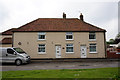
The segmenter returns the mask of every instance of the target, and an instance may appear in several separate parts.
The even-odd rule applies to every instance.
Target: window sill
[[[65,52],[68,54],[73,54],[75,52]]]
[[[91,55],[92,53],[95,54],[98,52],[89,52]]]
[[[38,41],[45,41],[47,39],[38,39]]]
[[[72,40],[74,39],[72,39],[65,39],[69,41]]]
[[[46,52],[38,52],[38,54],[46,54]]]
[[[89,39],[89,41],[96,41],[96,39]]]

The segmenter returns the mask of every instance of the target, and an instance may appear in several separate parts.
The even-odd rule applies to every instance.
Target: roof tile
[[[14,30],[15,31],[23,31],[21,32],[26,31],[24,32],[31,31],[104,31],[106,30],[102,29],[90,24],[76,18],[69,18],[65,19],[61,18],[41,18],[37,19],[20,27]]]
[[[0,42],[0,44],[12,44],[12,38],[10,37],[9,37],[2,39]]]
[[[12,31],[16,29],[17,28],[14,28],[7,30],[1,33],[0,34],[5,35],[12,35],[14,33]]]

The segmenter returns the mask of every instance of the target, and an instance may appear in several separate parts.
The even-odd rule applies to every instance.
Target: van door
[[[17,56],[17,55],[14,54],[15,51],[12,49],[8,48],[7,51],[6,58],[6,62],[15,62],[15,60]]]

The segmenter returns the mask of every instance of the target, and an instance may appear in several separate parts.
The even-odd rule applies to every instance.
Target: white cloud
[[[105,28],[107,31],[106,35],[107,37],[107,41],[109,41],[109,39],[113,38],[114,40],[118,32],[118,18],[115,19],[113,19],[109,21],[102,25],[103,26],[105,26]],[[112,37],[111,38],[111,36],[112,36]]]
[[[38,18],[62,18],[62,14],[64,11],[67,15],[67,18],[79,18],[80,12],[82,12],[84,16],[84,19],[85,21],[97,26],[103,28],[107,30],[107,40],[110,38],[115,38],[113,37],[117,34],[116,30],[117,28],[117,23],[116,25],[117,19],[116,21],[117,15],[117,4],[118,0],[1,0],[0,3],[0,27],[0,31],[3,31],[14,27],[18,27],[25,24]],[[114,34],[109,34],[112,32]],[[109,26],[109,28],[107,27],[105,26]],[[114,28],[115,26],[116,28]]]

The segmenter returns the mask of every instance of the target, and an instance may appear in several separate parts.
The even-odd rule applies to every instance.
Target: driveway
[[[30,64],[24,64],[20,66],[17,66],[13,64],[4,64],[1,66],[0,67],[1,71],[9,71],[24,70],[33,70],[48,69],[83,69],[94,68],[98,68],[113,67],[118,67],[118,63],[120,62],[117,61],[93,61],[95,62],[91,61],[86,62],[88,61],[83,62],[85,61],[82,62],[78,61],[80,62],[76,61],[71,61],[73,62],[68,61],[64,62],[66,61],[53,61],[55,62],[51,61],[46,61],[32,60]]]

